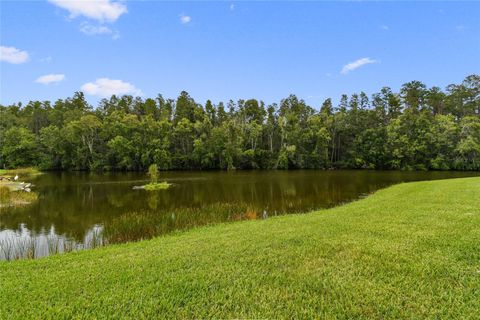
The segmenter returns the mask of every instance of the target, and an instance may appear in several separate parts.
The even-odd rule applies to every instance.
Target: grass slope
[[[478,318],[480,311],[480,178],[461,179],[410,183],[393,186],[361,201],[307,215],[291,215],[260,221],[250,221],[205,227],[143,242],[115,246],[37,260],[0,263],[0,318],[174,318],[442,318]]]

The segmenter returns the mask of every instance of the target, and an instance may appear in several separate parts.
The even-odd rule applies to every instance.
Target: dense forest
[[[470,75],[460,84],[450,84],[443,90],[438,87],[429,88],[420,81],[405,83],[397,94],[386,86],[370,97],[363,92],[349,96],[342,95],[339,104],[334,106],[331,99],[326,99],[319,108],[312,107],[292,94],[277,104],[268,105],[254,99],[214,104],[209,100],[203,105],[198,103],[186,92],[182,92],[176,100],[161,97],[143,99],[139,97],[126,96],[103,99],[95,109],[86,102],[83,93],[77,92],[70,98],[54,101],[31,101],[26,105],[16,104],[0,107],[0,166],[7,168],[34,166],[44,169],[87,170],[144,170],[154,162],[160,169],[241,169],[354,168],[436,170],[480,170],[480,75]]]

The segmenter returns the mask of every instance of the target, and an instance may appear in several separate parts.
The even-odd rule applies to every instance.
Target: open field
[[[342,206],[306,215],[292,215],[261,220],[215,225],[140,242],[113,246],[41,259],[0,263],[0,318],[136,318],[343,318],[476,318],[480,312],[479,294],[480,290],[480,177],[401,184],[380,191],[365,199]]]

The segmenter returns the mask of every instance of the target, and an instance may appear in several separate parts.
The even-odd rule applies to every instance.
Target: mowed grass
[[[57,318],[268,318],[296,319],[325,318],[395,318],[478,319],[480,314],[480,178],[459,179],[401,184],[380,191],[365,199],[339,207],[305,215],[294,215],[204,227],[151,240],[50,257],[44,259],[0,263],[0,318],[38,319]]]

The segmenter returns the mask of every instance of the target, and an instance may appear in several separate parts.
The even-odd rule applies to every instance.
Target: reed
[[[45,237],[44,235],[18,236],[7,237],[7,238],[0,240],[0,260],[5,260],[9,261],[23,259],[35,259],[44,256],[67,253],[80,250],[100,247],[105,245],[106,243],[103,238],[103,228],[95,228],[89,237],[85,239],[84,243],[79,242],[62,236],[54,235],[49,235]]]
[[[5,211],[1,209],[2,208],[13,206],[22,206],[30,204],[38,200],[38,194],[35,192],[15,191],[11,191],[9,187],[1,185],[0,184],[0,214]]]
[[[205,206],[178,208],[167,210],[150,210],[128,212],[114,219],[103,227],[94,227],[90,233],[86,236],[83,243],[79,242],[56,235],[47,235],[46,240],[46,254],[44,248],[39,255],[39,244],[42,240],[39,235],[22,238],[11,238],[0,241],[1,254],[0,259],[9,260],[15,260],[23,258],[30,259],[38,258],[39,256],[66,253],[79,250],[101,247],[109,244],[130,242],[153,238],[178,230],[184,230],[196,227],[223,222],[256,219],[263,219],[268,216],[265,212],[251,207],[244,203],[216,203]]]
[[[195,227],[222,222],[251,219],[264,218],[265,214],[258,210],[249,207],[244,203],[217,203],[201,207],[176,208],[171,210],[151,211],[146,210],[130,212],[124,214],[105,225],[104,234],[104,239],[111,243],[118,243],[129,242],[153,238],[153,237],[166,234],[175,230],[183,230]]]

